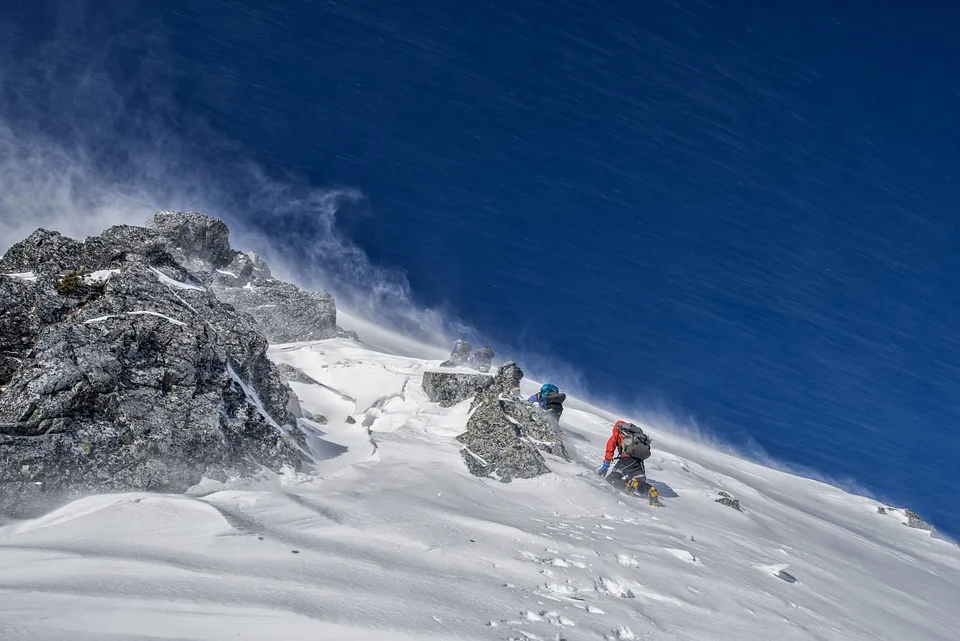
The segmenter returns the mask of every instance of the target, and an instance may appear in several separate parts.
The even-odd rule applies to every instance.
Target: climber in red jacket
[[[631,495],[638,489],[646,493],[655,492],[647,481],[643,461],[651,455],[650,439],[639,426],[619,419],[613,427],[612,433],[606,444],[604,460],[597,473],[613,486],[625,488]],[[612,472],[607,475],[611,463],[616,456],[617,462]],[[655,497],[651,495],[651,502]]]

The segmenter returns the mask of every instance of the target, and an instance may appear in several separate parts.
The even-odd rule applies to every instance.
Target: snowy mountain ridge
[[[231,340],[210,338],[212,398],[228,407],[260,447],[276,442],[273,414],[297,423],[310,465],[278,465],[279,474],[205,476],[184,493],[132,492],[91,494],[39,517],[0,524],[0,638],[5,640],[182,639],[668,639],[804,640],[808,639],[954,640],[960,623],[960,548],[909,524],[908,512],[731,456],[681,436],[649,428],[655,444],[647,475],[661,491],[661,509],[614,491],[594,473],[616,415],[571,398],[562,419],[565,457],[542,453],[550,473],[503,483],[469,473],[459,440],[472,416],[470,399],[445,407],[430,401],[422,381],[441,362],[433,351],[413,341],[340,313],[339,322],[349,333],[333,329],[316,341],[274,342],[265,348],[266,368],[255,351],[240,358]],[[197,332],[214,313],[251,332],[254,316],[232,316],[194,287],[214,287],[190,275],[223,269],[234,279],[236,255],[219,252],[213,261],[180,273],[174,265],[161,266],[159,275],[133,264],[89,278],[136,291],[140,281],[156,296],[157,307],[131,309],[95,301],[70,318],[70,331],[87,332],[115,322],[115,332],[150,330],[166,339]],[[0,284],[22,293],[35,286],[38,273],[11,269]],[[273,382],[280,375],[295,395],[297,405],[287,404]],[[200,299],[212,307],[208,315],[188,313]],[[232,367],[241,361],[264,385]],[[537,384],[523,378],[521,391],[532,394]]]

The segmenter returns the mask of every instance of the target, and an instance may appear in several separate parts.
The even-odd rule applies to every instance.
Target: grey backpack
[[[650,439],[643,431],[640,427],[634,424],[623,422],[618,427],[622,436],[621,454],[641,461],[651,457],[651,452]]]

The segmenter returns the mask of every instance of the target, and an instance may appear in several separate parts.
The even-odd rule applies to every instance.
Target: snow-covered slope
[[[662,509],[614,492],[594,474],[614,415],[574,402],[562,418],[574,463],[548,459],[555,475],[505,484],[468,475],[454,437],[465,429],[469,401],[446,410],[428,402],[420,387],[421,373],[438,362],[416,359],[423,346],[381,332],[364,345],[344,338],[272,347],[270,357],[305,371],[317,384],[291,383],[323,436],[310,444],[321,460],[317,477],[287,475],[268,487],[202,487],[190,496],[136,494],[83,498],[40,519],[0,526],[0,639],[11,640],[194,639],[552,639],[955,640],[960,626],[960,548],[905,525],[902,511],[879,514],[874,501],[734,458],[692,441],[654,431],[655,452],[647,471],[661,491]],[[741,512],[715,502],[720,490],[741,501]]]

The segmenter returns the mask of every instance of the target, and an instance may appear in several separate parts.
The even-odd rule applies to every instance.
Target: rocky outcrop
[[[456,438],[463,444],[462,455],[470,473],[479,476],[489,476],[508,483],[515,478],[532,478],[550,472],[541,451],[569,460],[564,444],[562,431],[536,406],[528,403],[516,394],[523,373],[515,363],[507,362],[499,368],[490,385],[476,396],[472,404],[466,432]]]
[[[931,532],[935,532],[935,528],[924,520],[920,515],[908,509],[904,509],[904,514],[907,518],[907,525],[912,528],[919,529]]]
[[[493,379],[490,375],[480,374],[460,373],[437,371],[428,371],[423,373],[422,387],[431,402],[437,402],[442,407],[450,407],[474,396],[493,384]]]
[[[212,269],[225,268],[233,262],[239,253],[231,248],[229,240],[229,229],[222,221],[202,214],[164,211],[156,213],[150,227],[166,241],[167,249],[183,267],[192,272],[208,272]]]
[[[266,355],[267,343],[255,319],[217,297],[206,269],[234,263],[238,254],[229,249],[227,227],[212,218],[186,215],[159,215],[153,228],[119,226],[82,243],[42,229],[11,248],[0,261],[0,511],[20,515],[78,493],[129,490],[184,491],[204,477],[219,479],[288,467],[298,471],[310,465],[305,435],[298,425],[299,403]],[[328,313],[324,333],[336,332]]]
[[[566,460],[570,460],[559,425],[536,405],[521,399],[512,399],[508,402],[502,402],[501,407],[503,412],[520,426],[523,436],[541,450]]]
[[[491,347],[481,347],[471,354],[471,347],[470,343],[462,339],[458,339],[455,343],[448,360],[443,361],[439,366],[452,368],[457,367],[465,367],[477,370],[483,373],[487,373],[491,368],[495,353]]]
[[[183,212],[158,212],[146,228],[124,225],[112,227],[99,236],[80,242],[47,230],[38,230],[25,240],[13,246],[0,262],[0,273],[32,273],[50,277],[72,270],[94,271],[116,269],[131,262],[186,270],[191,276],[190,281],[207,288],[221,300],[252,316],[262,334],[272,343],[327,339],[340,335],[349,337],[352,333],[338,332],[336,325],[336,305],[329,293],[306,291],[273,277],[268,265],[253,252],[238,252],[229,247],[229,229],[221,220],[200,214]]]
[[[338,335],[336,325],[336,309],[333,297],[327,293],[302,290],[293,285],[273,278],[268,265],[253,252],[236,252],[230,262],[212,270],[210,286],[218,298],[248,313],[254,318],[269,341],[273,343],[283,343],[331,338]]]
[[[520,399],[519,386],[524,374],[515,362],[509,361],[499,367],[492,380],[492,384],[476,395],[471,404],[471,412],[481,405],[494,404],[503,399]]]
[[[510,482],[515,478],[523,479],[536,477],[550,472],[541,454],[533,444],[523,438],[520,427],[512,421],[507,416],[497,404],[483,404],[469,418],[467,431],[456,438],[464,445],[461,451],[468,470],[475,476],[488,476],[503,482]]]

